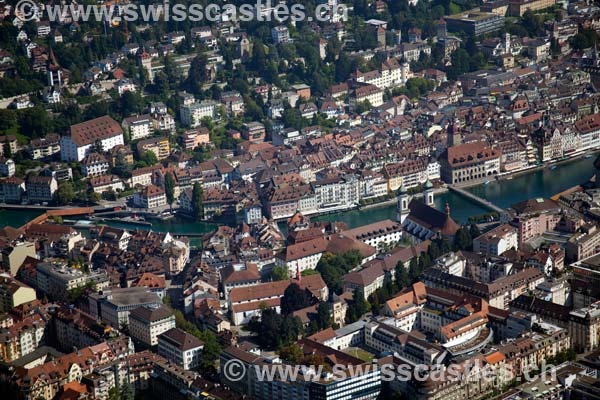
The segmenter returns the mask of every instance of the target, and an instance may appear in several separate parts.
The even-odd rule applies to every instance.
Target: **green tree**
[[[281,309],[282,313],[286,314],[290,314],[295,311],[302,309],[311,305],[311,300],[312,296],[308,291],[304,290],[296,283],[292,283],[287,287],[281,300]]]
[[[134,400],[135,396],[135,393],[134,388],[131,384],[127,383],[125,383],[120,389],[120,400]]]
[[[277,349],[296,341],[303,332],[303,326],[300,319],[291,315],[284,315],[277,313],[274,309],[263,307],[260,318],[253,318],[248,325],[248,329],[252,332],[257,335],[256,340],[263,347],[269,349]]]
[[[58,187],[54,195],[54,199],[58,205],[66,205],[72,202],[75,196],[73,185],[71,182],[61,182]]]
[[[120,400],[120,396],[117,387],[113,387],[109,389],[108,394],[108,400]]]
[[[328,328],[332,326],[331,308],[329,304],[325,302],[320,302],[317,311],[316,322],[319,330],[323,330]]]
[[[289,279],[289,270],[287,266],[275,266],[271,271],[271,278],[275,281],[280,281]]]
[[[162,72],[158,72],[154,78],[154,82],[153,89],[154,93],[159,96],[162,101],[167,101],[169,97],[170,86],[169,81],[169,77],[165,73],[161,71]]]
[[[202,87],[206,81],[207,73],[206,75],[207,67],[207,56],[204,54],[200,54],[193,59],[189,69],[188,76],[185,82],[185,87],[192,93],[199,96],[202,92]]]
[[[202,186],[199,182],[195,182],[193,187],[192,196],[192,202],[193,214],[196,220],[200,220],[204,217],[203,194],[203,190]]]
[[[101,199],[101,195],[93,190],[89,192],[87,196],[87,201],[91,202],[92,203],[99,203]]]
[[[283,122],[286,127],[292,127],[298,129],[300,129],[306,125],[304,120],[301,115],[299,110],[295,108],[286,107],[282,114],[282,118]]]
[[[339,293],[341,290],[341,277],[354,268],[360,265],[362,257],[358,250],[352,250],[341,254],[335,254],[327,253],[322,257],[317,265],[316,269],[321,275],[324,281],[332,292]]]
[[[266,62],[266,57],[265,53],[264,44],[260,40],[256,40],[253,44],[251,64],[251,68],[256,71],[261,71],[265,68]]]
[[[143,166],[152,166],[158,163],[158,159],[156,155],[153,151],[148,150],[144,152],[143,152],[140,157],[140,161],[145,165]]]
[[[167,201],[167,202],[171,207],[175,199],[174,195],[175,185],[175,180],[173,174],[170,172],[168,172],[165,177],[165,193]]]
[[[454,239],[453,247],[455,251],[460,250],[468,250],[472,249],[472,238],[468,227],[464,226],[459,229],[456,233]]]
[[[9,131],[17,126],[17,114],[14,110],[6,109],[2,109],[0,112],[0,130],[5,131]]]
[[[355,108],[356,113],[361,114],[365,112],[369,111],[373,108],[369,100],[365,100],[365,101],[358,103]]]
[[[358,321],[365,314],[369,311],[369,305],[365,299],[362,290],[357,288],[354,291],[352,300],[348,307],[348,310],[346,316],[346,323],[352,323]]]
[[[216,336],[212,331],[206,330],[201,333],[201,339],[203,342],[202,356],[202,360],[200,366],[202,372],[215,372],[215,365],[219,357],[221,349]]]
[[[303,357],[303,352],[299,345],[295,343],[291,343],[280,347],[279,351],[279,355],[282,360],[288,361],[294,364],[298,364],[302,361]]]
[[[122,116],[125,117],[141,113],[144,107],[144,101],[140,93],[136,91],[127,91],[120,97],[120,108]]]
[[[94,282],[89,282],[84,285],[71,289],[67,293],[67,299],[71,304],[75,304],[79,302],[86,293],[91,292],[96,292],[96,286]]]
[[[541,36],[544,32],[544,16],[533,12],[530,10],[526,10],[522,17],[522,22],[523,26],[528,32],[531,37]]]
[[[49,119],[48,114],[42,107],[37,106],[35,107],[26,109],[19,112],[18,121],[20,127],[20,131],[27,135],[30,138],[36,138],[44,135],[50,132],[53,128],[52,121]]]
[[[418,263],[418,271],[416,275],[414,275],[414,280],[416,280],[422,271],[423,271],[433,265],[433,261],[427,252],[422,252],[419,258]]]
[[[458,48],[451,56],[451,65],[448,70],[448,79],[455,79],[459,76],[470,71],[470,57],[468,52],[462,48]]]
[[[580,29],[576,35],[570,39],[570,43],[574,50],[581,50],[589,48],[594,46],[594,44],[598,42],[599,37],[595,30],[589,28],[587,29]]]
[[[396,266],[395,271],[395,289],[398,291],[411,284],[411,279],[408,273],[408,270],[406,269],[401,261],[399,261]]]
[[[415,281],[418,277],[422,271],[423,266],[420,266],[419,259],[418,257],[413,257],[415,258],[412,258],[409,264],[408,275],[411,283]]]

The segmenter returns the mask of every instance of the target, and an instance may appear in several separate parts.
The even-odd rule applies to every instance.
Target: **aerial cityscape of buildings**
[[[3,398],[21,400],[245,399],[378,400],[600,400],[600,91],[600,5],[590,0],[500,0],[496,1],[396,0],[242,3],[235,1],[230,6],[248,7],[256,21],[225,13],[215,20],[125,20],[127,7],[167,3],[114,0],[92,2],[110,9],[109,20],[83,21],[73,7],[53,19],[44,2],[0,2],[0,382]],[[305,20],[261,19],[291,5],[315,8]]]

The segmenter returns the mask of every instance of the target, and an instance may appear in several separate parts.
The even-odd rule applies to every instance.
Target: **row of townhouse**
[[[402,185],[407,189],[417,187],[424,184],[429,180],[440,179],[440,164],[436,161],[429,162],[426,158],[418,158],[416,159],[409,159],[398,163],[388,164],[383,167],[383,176],[387,179],[388,187],[388,191],[393,192],[397,191]]]
[[[349,209],[357,207],[361,199],[384,196],[388,194],[387,183],[381,174],[366,174],[359,175],[347,174],[336,176],[322,176],[308,184],[289,185],[285,184],[272,188],[265,196],[264,201],[265,211],[274,219],[290,218],[297,210],[306,215],[329,211]]]
[[[25,198],[30,202],[49,202],[53,200],[55,192],[58,190],[58,182],[53,176],[36,176],[30,175],[26,181],[14,176],[0,180],[0,198],[7,202],[19,202]]]

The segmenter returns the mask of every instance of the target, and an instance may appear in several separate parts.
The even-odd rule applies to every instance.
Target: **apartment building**
[[[379,248],[385,245],[392,245],[398,242],[402,239],[402,228],[400,223],[390,220],[385,220],[343,231],[343,234],[347,236],[360,241],[374,248]]]
[[[413,188],[423,184],[427,181],[429,176],[428,169],[429,164],[425,158],[418,158],[416,159],[410,159],[397,163],[386,164],[383,168],[382,173],[387,181],[388,191],[392,192],[398,190],[402,185],[406,189]]]
[[[99,176],[94,176],[89,179],[88,183],[91,189],[96,193],[102,194],[102,193],[111,191],[116,193],[125,189],[123,182],[118,176],[114,175],[103,175]]]
[[[2,267],[7,271],[9,271],[12,276],[16,276],[19,269],[28,257],[35,259],[37,258],[36,247],[35,242],[31,241],[17,241],[4,247],[0,252],[0,258]]]
[[[171,309],[162,304],[158,306],[145,306],[137,308],[131,311],[129,315],[129,332],[132,338],[137,340],[148,346],[154,346],[158,345],[158,336],[174,328],[175,328],[175,317]]]
[[[366,84],[366,85],[358,87],[351,92],[349,100],[350,108],[354,110],[361,104],[367,102],[373,107],[378,107],[384,103],[383,99],[383,95],[384,91],[376,86],[371,84]]]
[[[234,116],[239,116],[244,114],[245,108],[244,102],[243,98],[239,92],[235,91],[228,91],[222,93],[220,97],[221,102],[225,107],[228,113]]]
[[[136,146],[138,155],[142,156],[141,155],[146,152],[149,151],[155,154],[158,160],[163,160],[169,157],[171,151],[169,139],[168,137],[156,137],[154,138],[145,139],[139,141]]]
[[[71,290],[91,284],[95,285],[97,290],[101,290],[109,286],[109,280],[105,271],[100,271],[84,272],[83,270],[69,267],[65,264],[54,264],[47,262],[41,262],[36,265],[37,275],[37,289],[50,298],[60,300],[66,300]]]
[[[533,12],[544,9],[552,7],[556,4],[556,0],[511,0],[507,3],[509,4],[508,12],[510,16],[515,17],[522,17],[524,13],[528,10]]]
[[[190,104],[185,104],[180,107],[180,115],[182,123],[186,126],[193,128],[199,127],[203,118],[209,118],[213,120],[217,118],[217,109],[218,103],[211,100],[206,100],[201,102],[194,102]]]
[[[381,389],[381,379],[380,370],[373,365],[368,365],[361,360],[313,340],[303,339],[297,343],[306,354],[314,354],[325,359],[336,360],[336,366],[343,375],[343,379],[334,379],[328,376],[318,380],[314,379],[300,380],[291,383],[278,376],[274,379],[260,379],[256,373],[261,365],[273,364],[277,365],[283,363],[279,358],[272,359],[234,347],[225,348],[221,354],[221,376],[228,376],[223,373],[223,369],[229,360],[238,360],[248,372],[246,378],[240,381],[231,381],[226,378],[224,383],[233,390],[239,393],[249,394],[253,397],[268,400],[274,400],[279,398],[300,399],[312,399],[333,400],[343,398],[368,400],[377,398]]]
[[[1,176],[10,177],[14,176],[16,172],[16,166],[15,162],[11,159],[5,159],[7,158],[0,157],[0,174]]]
[[[0,156],[5,156],[4,152],[6,144],[10,150],[11,154],[15,154],[18,150],[19,147],[18,142],[15,136],[13,135],[3,135],[1,136],[0,137],[0,143],[2,143],[2,146],[0,146]]]
[[[566,257],[569,262],[573,262],[590,257],[596,254],[600,253],[600,232],[596,225],[590,225],[582,228],[580,233],[579,231],[571,237],[566,244],[565,248],[566,252]]]
[[[357,290],[362,294],[365,300],[379,288],[383,287],[385,276],[383,269],[379,265],[375,265],[359,270],[361,271],[350,272],[343,277],[343,290],[346,292],[353,293]]]
[[[25,192],[26,187],[25,185],[25,181],[15,176],[10,177],[2,179],[0,177],[0,198],[3,198],[5,202],[10,203],[20,202]]]
[[[575,129],[579,134],[581,141],[581,146],[580,150],[582,151],[595,148],[600,147],[600,114],[594,114],[583,117],[575,122]]]
[[[198,339],[193,335],[178,328],[173,327],[165,332],[158,336],[158,354],[170,361],[178,365],[187,370],[195,369],[199,366],[202,359],[202,351],[204,346],[203,342]]]
[[[504,25],[504,16],[493,13],[483,12],[477,9],[471,9],[458,14],[444,17],[449,32],[463,32],[477,36],[501,30]]]
[[[34,289],[9,276],[0,275],[0,312],[8,312],[19,305],[29,303],[36,300],[36,293]]]
[[[264,141],[266,130],[265,126],[259,122],[250,122],[246,123],[242,126],[241,133],[243,138],[252,142],[260,142]]]
[[[31,175],[27,177],[25,186],[28,198],[30,202],[49,202],[53,200],[54,193],[58,190],[58,184],[55,178],[51,176],[35,176]]]
[[[271,30],[271,36],[274,43],[279,44],[284,44],[290,42],[290,37],[288,28],[285,26],[276,26],[278,27],[273,27]]]
[[[422,282],[428,287],[445,290],[458,295],[466,293],[485,299],[490,306],[496,308],[505,310],[509,308],[510,303],[521,295],[536,289],[538,285],[544,282],[544,274],[536,268],[532,267],[528,267],[515,273],[497,279],[489,283],[481,283],[471,279],[449,274],[436,268],[429,268],[421,276]]]
[[[47,324],[46,321],[40,314],[34,313],[16,321],[11,321],[10,325],[0,329],[0,359],[4,362],[9,362],[14,361],[35,351],[40,345],[43,339]]]
[[[162,304],[162,300],[157,295],[147,288],[141,287],[132,287],[128,288],[112,288],[99,293],[93,293],[88,296],[90,314],[108,323],[114,328],[118,329],[123,325],[129,325],[129,313],[135,309],[144,306],[158,306]]]
[[[78,381],[82,377],[91,373],[97,367],[109,364],[133,352],[129,347],[125,346],[122,352],[118,347],[103,342],[94,346],[82,348],[74,352],[57,357],[50,361],[29,369],[21,368],[16,369],[12,382],[20,397],[39,398],[54,398],[66,384]]]
[[[58,350],[67,352],[75,348],[80,349],[89,346],[93,346],[105,340],[125,340],[129,342],[129,338],[123,335],[117,330],[112,328],[111,326],[95,317],[79,309],[67,307],[61,307],[56,310],[53,320],[53,325],[54,331],[58,345]]]
[[[143,115],[125,118],[122,122],[122,126],[124,130],[128,132],[130,141],[133,141],[145,138],[152,135],[154,132],[154,125],[152,116],[148,114]]]
[[[314,193],[317,207],[321,210],[336,208],[351,208],[357,205],[359,201],[359,192],[360,188],[358,178],[354,175],[349,174],[337,176],[327,176],[319,177],[309,185]]]
[[[81,171],[84,176],[98,176],[107,174],[109,170],[110,166],[108,160],[102,155],[98,153],[91,153],[82,160],[81,165]]]
[[[600,343],[600,302],[596,302],[590,305],[570,312],[569,329],[569,333],[572,339],[573,347],[579,352],[586,352],[597,348]]]
[[[151,184],[144,188],[140,191],[135,193],[133,200],[135,206],[140,208],[151,209],[159,207],[166,206],[167,202],[165,191],[163,189]]]
[[[385,89],[397,87],[405,84],[407,80],[411,77],[410,66],[407,62],[400,63],[397,59],[390,59],[381,64],[380,68],[376,70],[370,71],[364,73],[357,71],[354,78],[356,82],[373,85],[381,89]]]
[[[210,144],[210,134],[207,128],[203,127],[199,127],[198,129],[189,130],[184,133],[181,138],[183,146],[185,150],[193,150],[197,147],[206,144]]]
[[[92,151],[93,146],[98,144],[102,150],[106,152],[116,146],[124,144],[123,132],[120,124],[108,116],[103,116],[95,119],[71,126],[70,135],[62,137],[60,142],[61,152],[61,160],[71,162],[80,162],[88,154]]]
[[[514,212],[514,217],[510,223],[517,228],[519,239],[519,247],[528,241],[539,236],[548,231],[554,230],[562,218],[561,209],[557,203],[549,199],[538,198],[531,199],[512,205],[511,208]]]
[[[516,228],[507,224],[503,224],[481,235],[473,240],[473,251],[477,253],[482,253],[491,256],[498,256],[510,249],[518,250],[518,232]]]

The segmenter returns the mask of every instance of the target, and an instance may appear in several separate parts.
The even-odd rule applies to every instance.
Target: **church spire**
[[[49,50],[47,64],[47,72],[48,86],[61,88],[63,83],[63,76],[62,69],[57,60],[53,50],[50,45]]]

